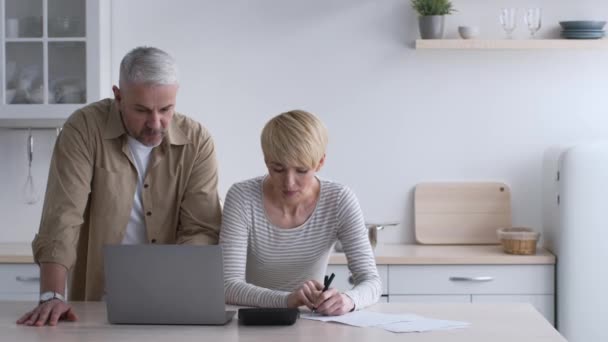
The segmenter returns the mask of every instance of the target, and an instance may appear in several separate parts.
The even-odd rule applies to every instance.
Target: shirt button
[[[144,188],[148,188],[149,186],[149,184],[144,184]]]
[[[151,239],[151,243],[156,243],[156,239]]]
[[[146,214],[147,216],[151,216],[152,214],[149,210]]]

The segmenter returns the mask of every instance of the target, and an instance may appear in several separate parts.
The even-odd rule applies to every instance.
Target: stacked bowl
[[[568,39],[599,39],[604,37],[605,33],[604,28],[606,21],[594,21],[583,20],[579,21],[559,21],[562,28],[561,37]]]

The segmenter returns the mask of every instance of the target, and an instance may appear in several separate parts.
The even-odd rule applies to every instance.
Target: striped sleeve
[[[222,246],[224,258],[224,276],[226,303],[249,306],[266,307],[286,307],[289,292],[272,290],[247,283],[245,276],[247,261],[248,233],[251,224],[248,220],[246,204],[248,200],[237,184],[231,187],[227,194],[223,212],[222,227],[220,233],[220,242]]]
[[[338,205],[338,238],[341,243],[347,259],[349,269],[353,276],[355,286],[350,290],[343,292],[353,300],[356,310],[361,309],[377,302],[381,294],[381,280],[378,273],[372,249],[367,235],[368,231],[365,225],[364,218],[357,199],[353,192],[349,189],[345,187]]]

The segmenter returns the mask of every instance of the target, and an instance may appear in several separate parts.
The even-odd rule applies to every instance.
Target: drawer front
[[[407,295],[414,294],[554,294],[554,265],[389,265],[389,294],[403,294]]]
[[[335,273],[335,277],[332,283],[332,287],[336,288],[343,292],[347,290],[352,289],[353,285],[349,281],[350,273],[348,269],[347,265],[328,265],[327,270],[327,274]],[[382,294],[388,294],[388,265],[377,265],[378,272],[380,276],[382,283]]]
[[[390,295],[389,300],[390,303],[471,303],[471,295]]]
[[[553,326],[554,322],[554,310],[555,304],[553,295],[472,295],[472,303],[514,303],[518,302],[529,303],[533,305]]]
[[[39,280],[39,267],[35,264],[0,264],[0,285],[1,283],[0,292],[7,293],[33,293],[38,294],[40,285]]]
[[[37,290],[35,293],[8,293],[0,292],[0,301],[23,301],[34,302],[32,309],[36,306],[39,299],[39,295]]]

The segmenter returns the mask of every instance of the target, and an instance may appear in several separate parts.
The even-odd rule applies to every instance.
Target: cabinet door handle
[[[16,279],[17,281],[22,282],[38,282],[40,281],[40,277],[33,276],[27,277],[29,276],[17,276]]]
[[[493,277],[489,276],[468,277],[451,276],[453,277],[449,277],[450,282],[451,281],[468,282],[483,282],[494,281]]]

